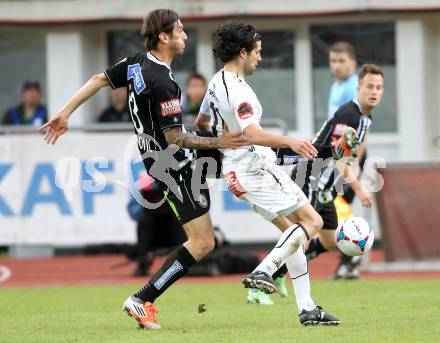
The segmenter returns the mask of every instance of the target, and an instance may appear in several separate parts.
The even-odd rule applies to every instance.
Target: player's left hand
[[[41,126],[38,130],[43,132],[46,128],[46,134],[45,132],[44,140],[49,144],[55,144],[59,137],[65,133],[68,129],[68,118],[63,115],[57,114],[45,124]]]

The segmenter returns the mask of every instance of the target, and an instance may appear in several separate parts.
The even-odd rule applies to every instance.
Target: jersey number
[[[134,81],[134,87],[137,94],[139,95],[146,87],[145,81],[144,81],[140,65],[137,62],[136,64],[128,66],[127,76],[127,80],[133,79]]]
[[[143,133],[144,129],[144,128],[140,119],[138,115],[138,107],[136,103],[135,96],[134,92],[129,92],[129,99],[128,103],[131,116],[135,129],[138,134]]]

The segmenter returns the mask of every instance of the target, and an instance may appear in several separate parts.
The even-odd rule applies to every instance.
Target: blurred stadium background
[[[376,63],[385,70],[385,93],[383,101],[375,111],[368,151],[370,157],[386,159],[385,186],[371,210],[365,210],[356,202],[353,212],[368,219],[373,225],[378,243],[384,247],[372,261],[402,262],[394,265],[365,265],[373,271],[439,271],[440,247],[437,215],[440,209],[440,0],[339,0],[335,1],[183,0],[166,1],[114,0],[22,0],[10,1],[0,0],[0,114],[19,102],[22,85],[27,80],[39,81],[50,116],[92,75],[125,57],[144,50],[139,34],[141,19],[150,9],[170,7],[180,14],[188,36],[186,53],[172,66],[183,89],[187,78],[195,70],[209,79],[218,67],[212,57],[212,34],[220,23],[233,19],[254,24],[263,36],[263,63],[249,81],[262,102],[266,122],[273,130],[303,137],[313,137],[326,117],[328,94],[332,80],[328,65],[328,47],[342,39],[355,45],[358,63]],[[3,271],[4,286],[13,285],[17,274],[29,282],[43,276],[34,270],[48,261],[44,257],[99,253],[123,253],[126,246],[136,242],[135,223],[129,218],[126,208],[129,198],[127,190],[117,182],[125,180],[124,151],[132,132],[129,124],[97,124],[98,115],[109,105],[109,93],[101,92],[76,112],[72,122],[75,129],[61,139],[55,148],[44,144],[41,136],[31,128],[0,126],[0,244],[2,251],[0,262],[9,272]],[[230,243],[238,247],[262,249],[277,239],[277,231],[233,197],[219,184],[220,191],[213,190],[212,218]],[[65,157],[77,157],[83,167],[78,172],[78,184],[72,185],[72,198],[58,188],[55,176],[59,161]],[[119,254],[86,263],[97,273],[124,260]],[[332,254],[320,267],[324,278],[336,267],[336,257]],[[102,279],[127,276],[129,272],[125,267],[121,270],[106,270]],[[96,174],[103,173],[105,180],[83,168],[86,161],[94,161]],[[81,184],[89,181],[100,190],[92,193],[83,191]],[[61,258],[59,263],[66,263],[75,270],[75,263]],[[54,276],[53,284],[63,284],[63,280]],[[89,269],[83,264],[78,264],[78,270]],[[100,158],[105,158],[109,162],[99,164]]]

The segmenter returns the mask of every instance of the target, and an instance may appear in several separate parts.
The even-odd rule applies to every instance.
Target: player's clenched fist
[[[45,124],[39,128],[39,131],[47,130],[45,134],[44,139],[48,144],[55,144],[59,136],[65,133],[68,129],[68,118],[62,114],[58,114],[51,119]]]
[[[303,139],[291,138],[291,141],[290,148],[302,156],[309,159],[312,158],[316,157],[318,152],[308,139]]]

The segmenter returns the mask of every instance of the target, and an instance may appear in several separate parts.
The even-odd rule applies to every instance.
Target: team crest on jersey
[[[237,197],[239,197],[247,193],[243,187],[238,180],[235,172],[233,171],[232,171],[226,174],[226,181],[228,189]]]
[[[343,135],[345,130],[347,127],[347,125],[345,124],[340,124],[342,123],[338,124],[334,128],[332,136],[339,137]]]
[[[144,81],[140,65],[137,62],[136,64],[128,66],[127,79],[128,80],[133,79],[134,81],[134,88],[138,96],[146,87],[145,81]]]
[[[166,117],[175,115],[181,113],[181,107],[179,99],[170,99],[172,100],[168,100],[160,102],[161,115]]]
[[[254,114],[253,109],[250,103],[246,102],[244,102],[240,104],[237,110],[239,118],[244,120],[249,118]]]

